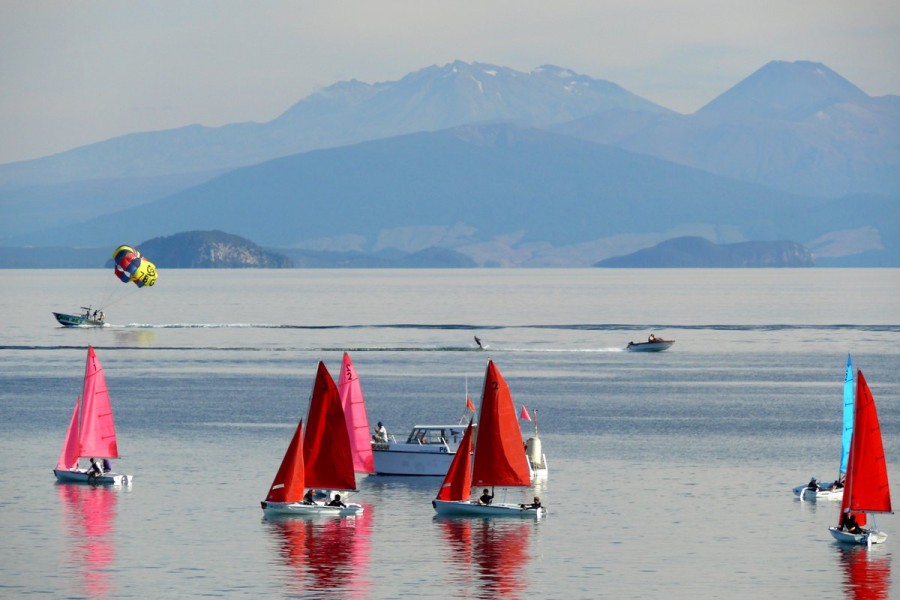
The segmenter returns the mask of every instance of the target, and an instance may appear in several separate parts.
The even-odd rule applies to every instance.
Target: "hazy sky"
[[[683,113],[693,112],[771,60],[808,60],[824,63],[871,95],[900,94],[900,3],[895,0],[594,0],[452,0],[349,0],[293,1],[259,0],[89,1],[0,0],[0,163],[43,156],[131,132],[165,129],[191,124],[214,126],[235,122],[271,120],[311,92],[341,80],[356,79],[370,83],[396,80],[415,70],[456,60],[485,62],[527,71],[543,64],[555,64],[595,78],[612,81],[649,100]]]

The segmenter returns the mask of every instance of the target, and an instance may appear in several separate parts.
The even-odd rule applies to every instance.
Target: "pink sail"
[[[80,444],[79,457],[118,458],[117,442],[114,421],[107,386],[101,365],[92,346],[89,346],[86,364],[82,402],[82,411],[80,431]]]
[[[338,387],[341,402],[346,419],[346,423],[353,457],[354,470],[359,473],[374,473],[374,460],[363,393],[355,368],[347,352],[343,356],[343,360]]]
[[[59,457],[56,468],[62,470],[69,470],[77,467],[79,458],[79,435],[78,437],[80,399],[76,397],[76,402],[67,432],[65,440]]]

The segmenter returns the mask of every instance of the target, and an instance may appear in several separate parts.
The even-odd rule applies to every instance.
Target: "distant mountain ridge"
[[[609,268],[786,268],[811,267],[815,264],[812,252],[800,244],[786,241],[764,242],[748,242],[720,245],[699,237],[687,236],[665,241],[655,246],[624,256],[612,257],[598,262],[593,266]]]
[[[441,67],[428,67],[391,83],[339,82],[301,100],[268,124],[244,123],[215,128],[193,127],[125,136],[46,158],[0,166],[0,243],[10,246],[68,244],[75,246],[115,243],[123,225],[144,239],[190,230],[229,230],[269,247],[310,251],[379,253],[392,248],[405,255],[436,247],[462,254],[480,265],[533,266],[585,266],[681,235],[700,235],[719,243],[787,238],[816,248],[817,255],[845,265],[900,264],[897,218],[900,190],[900,96],[872,98],[818,62],[771,62],[692,115],[681,115],[636,96],[616,84],[547,65],[526,73],[498,66],[457,61]]]

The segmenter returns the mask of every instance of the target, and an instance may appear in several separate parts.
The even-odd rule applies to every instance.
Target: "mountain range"
[[[226,230],[278,251],[401,255],[444,249],[482,266],[587,266],[682,236],[700,236],[720,245],[753,240],[789,240],[813,249],[817,265],[900,266],[900,96],[871,97],[820,63],[772,61],[693,114],[685,116],[643,99],[615,84],[549,65],[525,73],[499,66],[458,62],[413,72],[399,81],[369,84],[353,80],[338,83],[304,98],[273,121],[131,134],[40,159],[0,165],[0,246],[82,246],[118,245],[191,230]]]

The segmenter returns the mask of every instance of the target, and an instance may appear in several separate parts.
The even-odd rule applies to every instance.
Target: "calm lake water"
[[[900,598],[892,573],[900,545],[900,518],[881,514],[877,524],[892,536],[881,547],[847,549],[834,543],[826,528],[837,522],[839,503],[800,503],[790,489],[812,477],[835,478],[839,461],[843,370],[848,352],[865,374],[878,405],[891,479],[900,482],[900,270],[406,270],[162,271],[157,286],[143,289],[120,283],[107,270],[0,270],[0,448],[5,458],[0,488],[0,596],[63,598],[632,598],[784,598],[816,592],[816,598]],[[537,489],[551,513],[544,520],[437,520],[430,504],[441,479],[366,477],[352,499],[367,509],[356,519],[266,521],[259,507],[307,401],[318,359],[336,376],[344,350],[352,356],[366,395],[369,417],[401,437],[416,423],[455,421],[464,413],[466,390],[477,402],[488,357],[497,362],[518,404],[536,412],[551,474]],[[136,477],[130,490],[56,485],[52,472],[81,382],[87,345],[94,345],[105,369],[119,432],[119,469]],[[111,327],[99,331],[57,327],[50,311],[74,312],[87,303],[103,306]],[[642,341],[652,332],[678,342],[660,355],[625,352],[628,340]],[[534,490],[511,491],[508,499],[530,498]],[[489,347],[477,351],[474,334]]]

